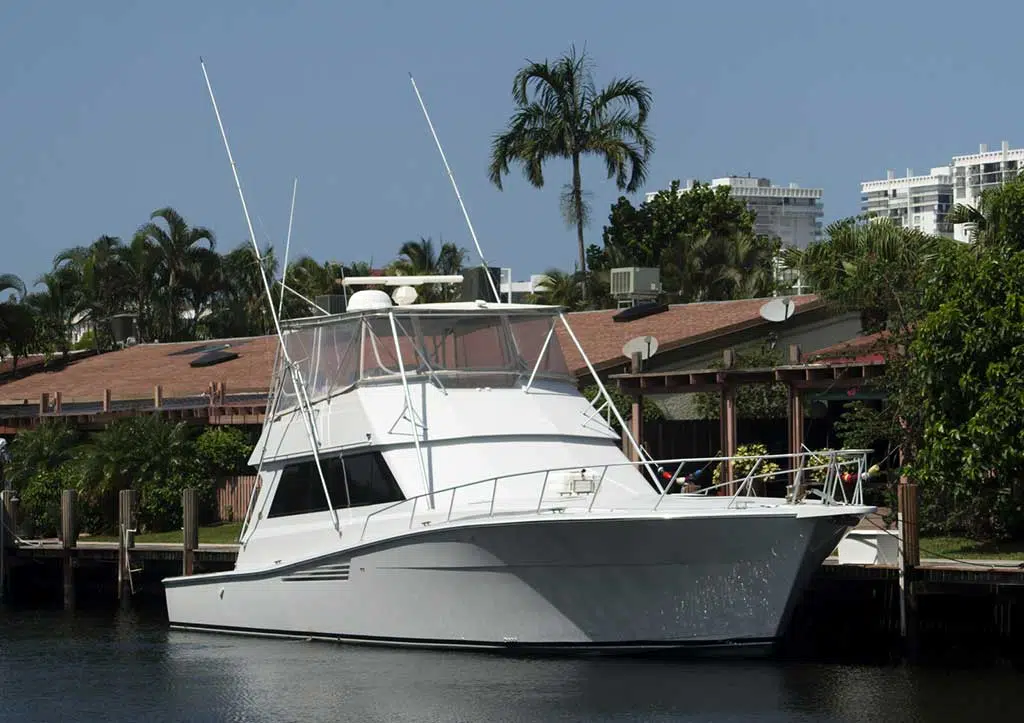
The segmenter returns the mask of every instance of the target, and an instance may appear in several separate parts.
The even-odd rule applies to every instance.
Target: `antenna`
[[[286,245],[282,270],[281,289],[278,311],[278,316],[281,316],[283,308],[283,301],[286,288],[285,284],[286,280],[287,268],[289,256],[291,234],[297,188],[297,176],[293,182],[293,188],[286,241]]]
[[[779,297],[767,302],[760,307],[759,314],[764,319],[771,322],[782,322],[790,318],[795,313],[795,304],[791,298],[787,297]]]
[[[340,523],[330,495],[320,462],[318,441],[311,422],[312,412],[301,373],[288,352],[281,328],[278,315],[274,307],[274,300],[266,275],[261,255],[237,171],[204,61],[200,56],[201,67],[204,76],[241,203],[251,241],[258,263],[259,270],[278,340],[284,364],[290,371],[294,388],[301,410],[306,433],[311,445],[311,449],[323,488],[335,529],[340,532]]]
[[[631,358],[634,353],[639,353],[642,360],[647,360],[654,356],[658,350],[659,344],[657,338],[653,336],[647,335],[633,338],[624,345],[622,351],[624,357]]]
[[[500,304],[500,294],[489,271],[488,266],[468,213],[458,188],[452,171],[448,163],[442,147],[414,78],[410,72],[409,77],[433,138],[438,149],[462,211],[470,233],[496,301]]]

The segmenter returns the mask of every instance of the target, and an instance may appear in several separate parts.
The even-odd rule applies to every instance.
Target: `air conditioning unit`
[[[660,280],[660,269],[645,267],[623,267],[610,269],[610,293],[618,301],[620,306],[629,306],[657,299],[662,290]]]

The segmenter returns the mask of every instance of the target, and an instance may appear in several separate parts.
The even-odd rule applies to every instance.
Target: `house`
[[[112,416],[158,410],[167,415],[214,423],[258,424],[262,421],[277,347],[276,336],[263,336],[198,342],[138,344],[117,351],[73,359],[60,367],[6,379],[0,374],[0,432],[9,433],[33,424],[41,417],[55,415],[75,417],[80,422],[101,423]],[[786,321],[772,323],[761,316],[761,308],[770,299],[756,299],[671,305],[658,312],[628,321],[615,320],[621,309],[567,313],[567,319],[597,374],[606,381],[610,375],[629,371],[630,363],[622,347],[632,339],[649,335],[657,339],[658,352],[645,362],[644,371],[668,371],[710,368],[726,349],[769,343],[786,350],[793,343],[807,350],[823,349],[856,338],[860,329],[857,314],[839,314],[813,295],[792,297],[796,309]],[[591,373],[568,333],[559,324],[557,338],[570,371],[585,385],[593,382]],[[667,395],[660,400],[668,417],[688,417],[684,395]],[[198,358],[212,354],[217,358],[213,364],[196,364]]]

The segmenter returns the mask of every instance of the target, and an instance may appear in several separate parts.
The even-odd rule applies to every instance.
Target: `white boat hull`
[[[746,514],[694,517],[555,515],[537,519],[437,527],[269,570],[236,571],[164,580],[171,627],[395,645],[547,650],[635,651],[668,648],[770,644],[781,635],[795,602],[809,578],[859,516],[837,510],[835,514],[798,517],[794,514]]]

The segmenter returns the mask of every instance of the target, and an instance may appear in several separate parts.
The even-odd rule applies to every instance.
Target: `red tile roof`
[[[39,399],[41,393],[61,392],[63,402],[102,400],[104,389],[110,388],[112,399],[135,399],[151,397],[155,385],[161,385],[164,397],[169,398],[203,394],[211,382],[223,382],[227,394],[248,391],[265,391],[269,385],[277,342],[276,337],[267,336],[243,339],[156,344],[142,344],[117,351],[72,361],[63,368],[55,371],[42,371],[4,383],[0,381],[0,401],[15,402]],[[180,353],[201,346],[219,343],[231,344],[231,350],[239,354],[238,358],[207,367],[192,368],[189,363],[201,353],[184,354]]]
[[[573,313],[568,315],[568,321],[596,370],[628,362],[621,350],[625,343],[638,336],[653,335],[658,339],[660,353],[754,326],[770,323],[760,317],[759,312],[767,298],[671,305],[665,312],[627,322],[613,322],[612,317],[619,311],[615,309]],[[558,335],[569,368],[575,374],[585,370],[585,364],[565,330],[559,324]],[[796,305],[795,315],[825,306],[814,294],[792,297]]]

